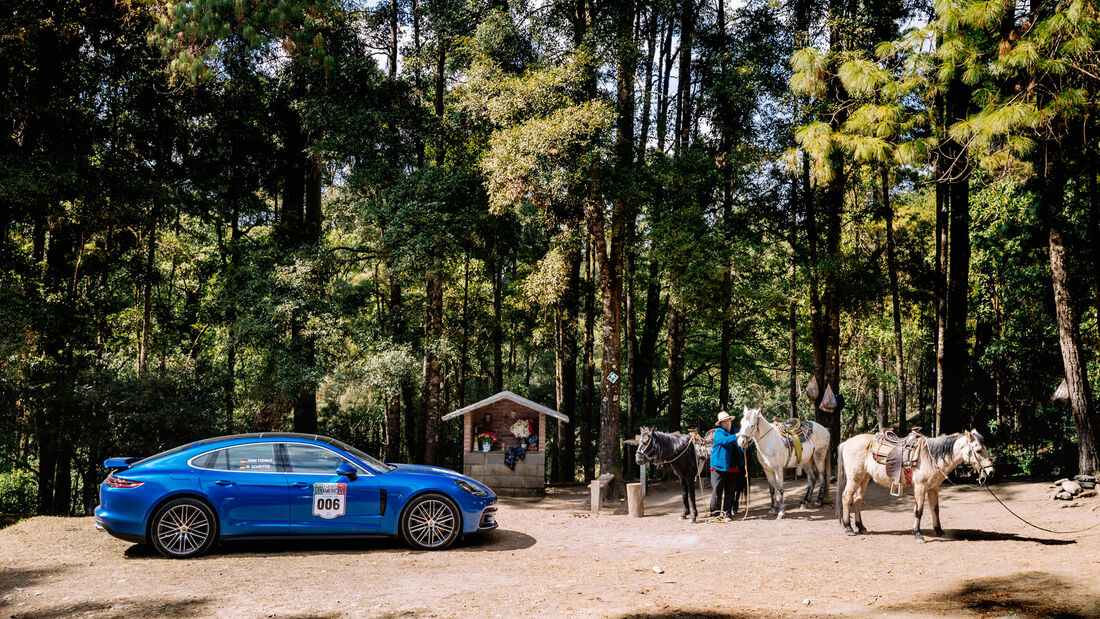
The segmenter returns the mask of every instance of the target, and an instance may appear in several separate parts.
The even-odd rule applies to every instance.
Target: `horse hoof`
[[[822,507],[823,503],[820,501],[815,501],[812,505],[813,508],[818,508]]]
[[[785,513],[781,512],[776,516],[776,520],[781,520],[784,518],[784,514]]]
[[[846,529],[845,533],[849,536],[856,536],[857,534],[854,530],[850,529]]]
[[[925,543],[925,539],[919,534],[915,536],[915,541],[918,543]]]
[[[936,528],[935,530],[934,528],[935,535],[939,536],[943,536],[945,531],[941,528]]]
[[[679,520],[684,521],[682,520],[687,520],[687,516],[685,515],[681,515],[679,518]]]

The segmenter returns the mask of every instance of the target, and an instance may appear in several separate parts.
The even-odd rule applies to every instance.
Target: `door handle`
[[[232,486],[236,485],[236,483],[232,481],[224,480],[219,480],[214,482],[216,485],[225,487]]]
[[[290,485],[295,488],[306,488],[312,485],[307,482],[294,482]]]

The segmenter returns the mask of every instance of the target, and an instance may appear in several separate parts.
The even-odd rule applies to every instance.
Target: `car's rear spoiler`
[[[132,464],[141,460],[143,458],[137,457],[115,457],[113,458],[109,458],[103,462],[106,469],[114,469],[121,470],[129,468]]]

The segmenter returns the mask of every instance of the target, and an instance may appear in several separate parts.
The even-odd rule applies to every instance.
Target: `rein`
[[[1012,510],[1001,498],[997,496],[985,482],[987,477],[985,471],[989,468],[993,468],[993,464],[976,466],[972,464],[966,463],[979,471],[979,480],[978,485],[985,490],[1003,507],[1012,515],[1025,524],[1035,529],[1050,533],[1064,535],[1082,533],[1100,527],[1100,522],[1082,529],[1061,531],[1046,528],[1035,524],[1027,520]],[[936,462],[933,462],[939,472],[944,475],[945,479],[953,485],[968,489],[966,487],[955,484]],[[974,452],[968,441],[967,447],[968,449],[968,455],[973,459]]]
[[[689,447],[694,445],[689,435],[685,445],[676,456],[668,460],[658,462],[650,456],[646,454],[643,454],[647,460],[653,462],[655,466],[661,466],[670,464],[676,461],[686,453]]]

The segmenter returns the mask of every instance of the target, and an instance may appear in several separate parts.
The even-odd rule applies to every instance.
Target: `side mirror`
[[[338,475],[347,477],[349,481],[355,481],[357,478],[357,472],[355,468],[345,462],[346,463],[342,463],[337,467],[336,472]]]

